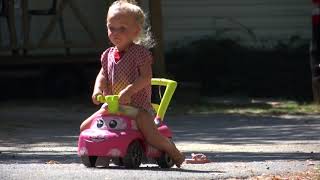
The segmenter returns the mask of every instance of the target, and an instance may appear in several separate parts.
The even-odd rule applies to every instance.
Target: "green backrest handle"
[[[151,83],[152,85],[165,86],[166,86],[166,88],[160,103],[157,113],[157,117],[160,117],[162,121],[163,121],[165,113],[166,113],[168,107],[173,95],[175,91],[177,86],[177,82],[172,80],[161,78],[152,78]]]
[[[164,93],[157,111],[157,117],[160,117],[163,122],[164,117],[170,102],[175,91],[177,86],[177,82],[172,80],[161,78],[152,78],[151,83],[153,85],[161,86],[165,86],[166,88]],[[98,94],[97,99],[100,103],[107,103],[108,105],[108,111],[111,113],[118,113],[119,111],[119,96],[117,95],[109,95],[105,96],[101,95],[99,95]]]
[[[97,99],[100,103],[107,103],[108,105],[108,111],[111,113],[117,113],[119,110],[119,96],[117,95],[112,95],[102,96],[104,95],[99,95],[98,94]]]

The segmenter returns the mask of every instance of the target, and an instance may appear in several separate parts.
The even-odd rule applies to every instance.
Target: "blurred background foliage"
[[[254,46],[243,43],[240,38],[233,38],[222,36],[220,32],[213,35],[201,38],[181,45],[177,45],[166,53],[166,62],[168,74],[175,79],[180,82],[179,92],[185,92],[189,90],[201,96],[232,96],[284,98],[307,101],[312,99],[311,79],[309,55],[309,43],[295,35],[290,37],[285,41],[279,41],[271,43],[267,41],[257,40]]]

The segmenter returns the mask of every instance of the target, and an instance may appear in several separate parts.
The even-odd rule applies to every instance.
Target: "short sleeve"
[[[152,55],[150,51],[143,47],[140,47],[137,54],[138,55],[137,62],[138,67],[139,67],[146,64],[151,64],[153,63],[153,59]]]
[[[103,75],[106,76],[105,72],[106,72],[108,65],[108,55],[111,48],[108,48],[108,49],[104,51],[101,55],[100,59],[103,70],[104,68],[103,72]]]

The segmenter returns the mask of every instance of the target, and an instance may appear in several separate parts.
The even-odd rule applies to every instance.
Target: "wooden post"
[[[149,0],[149,6],[151,17],[150,16],[151,25],[151,29],[157,43],[156,47],[153,48],[154,63],[153,69],[155,78],[156,77],[165,77],[166,75],[165,63],[164,56],[164,46],[163,42],[162,23],[162,11],[161,0]]]
[[[5,0],[8,7],[1,7],[4,8],[8,8],[7,15],[6,13],[7,22],[9,29],[10,43],[10,47],[12,51],[12,54],[17,54],[18,52],[17,42],[17,38],[15,22],[14,2],[13,0]]]
[[[22,22],[23,40],[23,54],[26,55],[28,50],[29,49],[30,49],[29,39],[30,37],[30,19],[28,11],[29,7],[28,4],[28,0],[23,0],[21,1],[22,17]]]

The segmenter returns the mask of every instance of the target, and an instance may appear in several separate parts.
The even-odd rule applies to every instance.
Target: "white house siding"
[[[250,29],[260,42],[268,40],[269,41],[285,40],[294,35],[296,35],[306,40],[310,39],[311,33],[311,12],[312,6],[311,1],[305,0],[224,0],[226,1],[216,0],[162,0],[164,40],[167,48],[171,48],[173,44],[180,44],[190,40],[200,38],[207,35],[211,35],[218,31],[221,32],[232,32],[233,36],[235,33],[244,41],[249,42],[253,41],[252,37],[247,34],[245,28]]]
[[[74,0],[75,5],[79,10],[86,22],[97,39],[102,45],[108,46],[107,41],[107,35],[105,23],[105,17],[107,12],[108,6],[113,0]],[[83,27],[80,22],[75,16],[68,4],[63,11],[62,15],[64,22],[64,26],[68,42],[69,41],[78,44],[88,45],[92,43],[91,39]],[[30,23],[30,45],[36,45],[39,41],[48,25],[52,17],[53,16],[32,16]],[[22,14],[21,5],[21,0],[14,0],[15,4],[15,17],[16,24],[18,44],[19,48],[23,46]],[[0,49],[2,47],[9,46],[10,41],[9,36],[8,28],[6,23],[6,19],[0,17]],[[38,0],[29,0],[28,5],[30,10],[45,10],[51,7],[52,1]],[[51,44],[63,43],[60,30],[58,24],[56,24],[52,32],[48,38],[48,43]],[[150,15],[149,8],[149,0],[140,0],[142,7],[148,15]],[[50,52],[56,52],[56,49],[50,49]],[[83,52],[84,48],[80,48],[80,52]],[[44,51],[44,49],[37,49],[40,51]],[[58,0],[58,4],[63,1]]]
[[[107,9],[107,1],[96,0],[92,1],[84,0],[76,0],[73,1],[78,8],[83,17],[85,18],[86,22],[99,41],[107,45],[107,38],[105,24],[105,17]],[[70,41],[79,44],[93,44],[87,33],[83,27],[80,22],[75,16],[68,4],[63,11],[64,26],[67,38]],[[34,45],[38,43],[49,23],[52,17],[53,16],[32,16],[30,23],[30,43]],[[18,43],[19,47],[22,47],[23,39],[22,21],[20,4],[21,0],[15,0],[16,6],[15,5],[16,24]],[[0,24],[1,46],[6,46],[9,42],[8,29],[6,23],[5,18],[0,18]],[[50,8],[52,1],[33,0],[29,0],[28,3],[29,9],[34,9],[38,10]],[[49,38],[49,43],[63,43],[63,42],[58,24],[56,24],[54,29]],[[57,1],[61,3],[61,0]]]
[[[79,10],[84,17],[91,29],[95,34],[98,37],[102,40],[102,37],[105,37],[104,40],[106,40],[105,32],[105,25],[104,20],[106,9],[106,3],[103,1],[94,1],[94,3],[90,1],[82,0],[75,0],[75,4],[79,9]],[[89,36],[81,25],[78,19],[74,15],[71,9],[67,5],[63,12],[63,16],[65,23],[65,27],[67,38],[75,42],[90,42]],[[47,26],[49,21],[51,17],[49,16],[45,17],[37,16],[33,16],[31,23],[32,38],[35,42],[39,38],[42,33]],[[50,5],[51,1],[43,1],[33,0],[29,1],[29,5],[30,9],[44,9]],[[59,27],[56,23],[56,27],[50,38],[50,42],[58,41],[62,41],[60,34]]]

